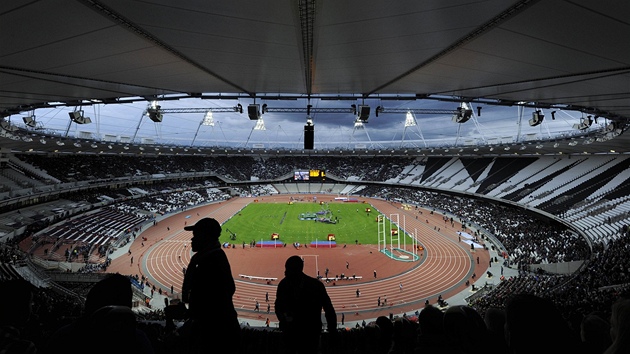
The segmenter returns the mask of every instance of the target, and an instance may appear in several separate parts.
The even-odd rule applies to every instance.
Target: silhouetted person
[[[394,318],[393,324],[392,345],[387,354],[411,354],[417,346],[417,335],[418,325],[414,322],[410,321],[406,316]]]
[[[426,305],[420,312],[418,316],[419,331],[418,338],[418,343],[414,353],[423,354],[434,354],[455,353],[455,346],[447,340],[443,325],[444,313],[438,308],[432,305]]]
[[[465,305],[455,305],[449,307],[444,314],[443,324],[446,337],[457,349],[460,353],[486,353],[488,344],[488,332],[484,321],[480,314],[473,308]]]
[[[191,353],[208,352],[209,348],[224,343],[238,344],[240,337],[240,326],[232,299],[236,289],[229,262],[225,253],[222,249],[219,239],[222,229],[218,221],[211,218],[203,218],[194,225],[186,226],[183,230],[192,231],[191,247],[194,254],[191,259],[184,278],[182,290],[182,300],[188,304],[188,319],[184,324],[181,332],[186,344],[186,350]]]
[[[374,340],[373,345],[375,353],[382,353],[387,354],[391,346],[392,346],[394,325],[392,321],[386,316],[380,316],[375,319],[374,323],[378,326],[379,331],[379,335]]]
[[[0,353],[23,353],[28,354],[37,353],[37,348],[33,341],[25,337],[24,331],[32,315],[32,305],[34,288],[31,283],[23,279],[17,279],[0,282],[0,321]]]
[[[319,343],[322,328],[321,311],[324,310],[328,331],[333,334],[336,332],[337,320],[335,310],[323,283],[317,279],[303,273],[303,260],[298,256],[290,256],[285,263],[285,277],[278,284],[275,303],[275,312],[279,321],[279,326],[282,332],[284,353],[318,353]]]
[[[531,294],[514,294],[506,303],[506,324],[505,329],[506,341],[512,353],[518,354],[523,353],[551,354],[564,353],[576,353],[580,352],[578,345],[579,341],[579,335],[576,339],[567,322],[554,304],[550,300]]]
[[[603,312],[593,311],[583,317],[580,323],[580,336],[585,354],[602,354],[612,343],[610,332],[611,327],[607,317]]]
[[[610,331],[612,343],[608,349],[603,354],[615,354],[630,353],[630,299],[625,298],[621,298],[612,305],[612,309],[610,325],[611,327]]]
[[[370,354],[385,354],[388,352],[382,350],[382,335],[381,330],[378,324],[374,321],[367,323],[363,319],[362,331],[363,335],[362,336],[363,340],[356,342],[354,350],[355,353]]]
[[[136,316],[132,310],[132,286],[129,278],[120,274],[111,274],[98,282],[90,289],[86,297],[83,315],[75,321],[58,329],[51,337],[48,344],[44,349],[49,353],[59,353],[66,352],[71,348],[86,350],[95,353],[120,353],[124,352],[143,353],[154,353],[152,345],[146,334],[137,327]]]
[[[495,307],[491,307],[486,310],[483,318],[489,335],[489,342],[491,343],[492,353],[507,353],[509,352],[507,344],[505,340],[505,311],[503,308]]]

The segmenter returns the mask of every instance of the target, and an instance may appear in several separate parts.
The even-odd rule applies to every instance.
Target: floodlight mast
[[[159,108],[160,114],[171,113],[202,113],[206,114],[209,112],[230,113],[231,112],[242,113],[242,107],[235,106],[233,107],[222,107],[200,108]],[[147,105],[147,109],[144,110],[137,125],[136,130],[133,137],[131,141],[134,142],[142,122],[142,118],[149,114],[149,109],[156,109],[157,105],[157,101],[152,101]],[[196,138],[197,134],[196,132],[193,142]],[[200,125],[200,127],[203,123],[203,119]],[[199,130],[198,126],[197,133]]]
[[[481,107],[477,107],[477,113],[475,113],[475,110],[471,110],[473,111],[471,118],[483,142],[487,141],[483,132],[483,129],[481,123],[479,123],[478,118],[481,112]],[[469,104],[471,109],[472,109],[472,105]]]
[[[357,130],[362,129],[365,133],[370,144],[370,146],[373,146],[373,143],[366,127],[365,126],[365,122],[362,121],[359,117],[355,117],[355,119],[353,129],[351,136],[351,139],[354,138],[354,134]]]
[[[214,126],[214,122],[213,115],[212,111],[207,111],[204,116],[202,120],[200,122],[198,126],[194,136],[189,146],[193,146],[198,134],[200,129],[202,125],[205,125]]]
[[[404,128],[402,134],[402,138],[400,147],[402,148],[405,143],[405,135],[408,128],[415,126],[418,134],[426,148],[428,145],[424,138],[422,131],[417,122],[415,115],[421,114],[442,115],[451,115],[455,114],[458,110],[440,109],[423,109],[387,108],[379,106],[375,111],[377,118],[379,114],[388,113],[405,114],[406,120],[405,118]]]
[[[426,148],[428,145],[425,140],[421,129],[417,123],[417,121],[415,117],[411,111],[407,111],[405,120],[404,125],[400,147],[400,149],[404,147],[406,132],[408,128],[412,127],[416,127],[417,132],[423,143]],[[416,148],[415,144],[412,143]],[[378,113],[378,109],[377,107],[377,111]]]

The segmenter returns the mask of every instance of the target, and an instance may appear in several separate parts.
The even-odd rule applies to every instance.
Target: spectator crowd
[[[628,296],[630,260],[630,244],[626,236],[604,242],[588,242],[565,226],[519,208],[492,203],[483,200],[394,185],[368,185],[359,192],[362,196],[404,203],[414,206],[419,215],[425,210],[459,218],[463,224],[493,238],[508,255],[505,265],[517,268],[520,274],[500,283],[492,290],[464,305],[453,305],[444,310],[428,305],[413,314],[378,318],[350,328],[341,326],[323,333],[320,344],[322,353],[523,353],[527,352],[615,353],[630,352],[625,340],[630,329]],[[105,195],[114,201],[104,206],[122,215],[131,214],[141,217],[139,223],[150,221],[151,216],[175,213],[197,205],[223,200],[232,197],[222,188],[225,180],[251,181],[253,176],[262,181],[274,180],[302,166],[317,166],[343,180],[355,178],[368,181],[387,181],[401,174],[409,158],[363,159],[277,157],[260,160],[244,157],[191,158],[161,157],[159,161],[153,158],[135,158],[112,156],[101,159],[87,158],[79,155],[64,157],[64,163],[35,155],[19,156],[63,181],[91,178],[105,179],[123,175],[133,176],[198,171],[212,171],[214,175],[201,181],[164,181],[141,186],[82,190],[64,194],[65,199],[92,204],[102,203]],[[32,286],[33,300],[26,322],[10,323],[10,318],[3,316],[0,346],[13,340],[30,342],[34,346],[17,347],[44,352],[47,344],[59,329],[85,315],[85,295]],[[137,316],[136,326],[151,346],[140,346],[140,351],[161,353],[183,353],[173,323],[172,311],[176,304],[167,311],[158,310]],[[278,351],[279,328],[255,327],[241,322],[241,339],[230,352],[241,353],[274,353]],[[0,244],[0,263],[13,266],[29,258],[17,246],[22,238],[37,231],[31,228],[28,233]],[[559,275],[532,269],[530,265],[568,262],[585,261],[576,273]],[[232,195],[267,193],[266,182],[235,186]],[[0,276],[3,290],[19,278],[3,267]],[[4,305],[19,302],[10,291],[2,291]],[[82,272],[102,271],[98,266],[86,265]],[[84,245],[75,247],[79,255],[92,250]],[[96,247],[93,251],[106,256],[106,248]],[[144,284],[146,279],[134,280]],[[39,224],[40,229],[50,225]]]

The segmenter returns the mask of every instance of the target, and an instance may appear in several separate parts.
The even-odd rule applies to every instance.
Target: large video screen
[[[297,181],[324,181],[326,175],[324,170],[316,169],[311,169],[307,170],[303,169],[305,170],[295,170],[294,173],[294,180]]]
[[[303,171],[299,170],[294,172],[294,180],[297,181],[308,181],[310,176],[309,171]]]

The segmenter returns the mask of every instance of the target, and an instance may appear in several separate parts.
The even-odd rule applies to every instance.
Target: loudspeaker
[[[366,105],[360,105],[359,108],[358,118],[365,123],[366,121],[367,123],[370,113],[370,106]]]
[[[261,115],[260,110],[260,105],[256,104],[250,104],[248,107],[248,115],[250,120],[257,120],[259,119]]]
[[[314,125],[306,124],[304,127],[304,149],[313,149],[314,147]]]

